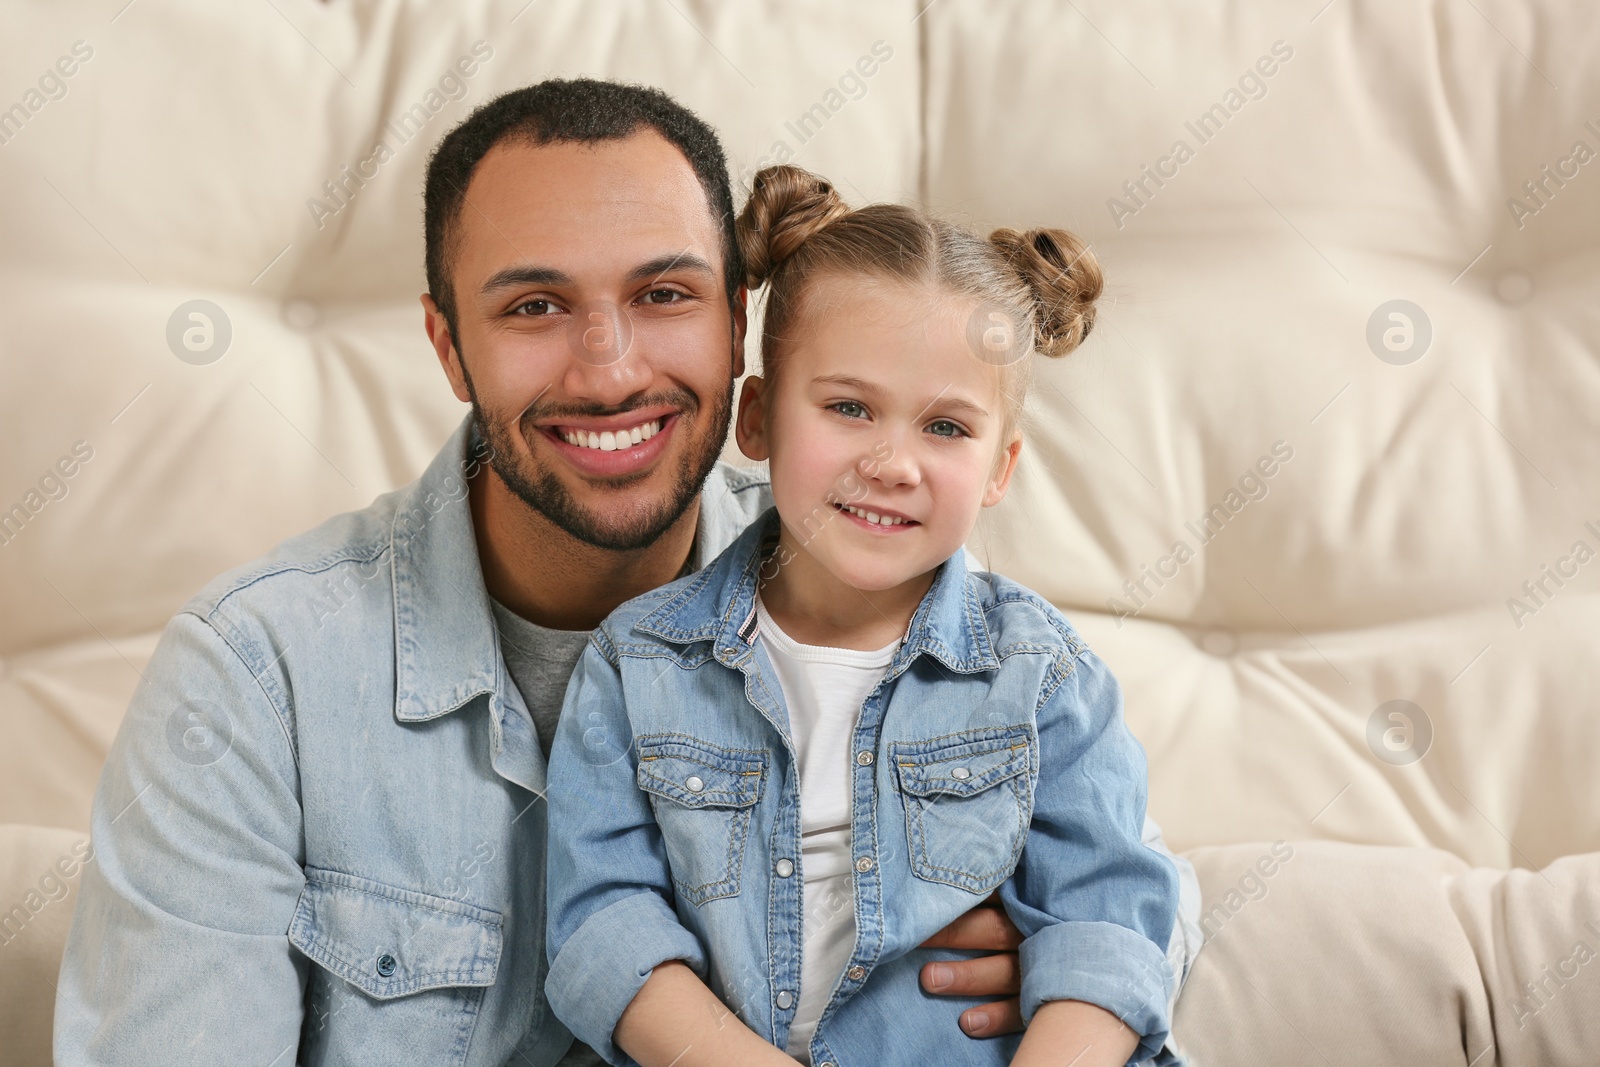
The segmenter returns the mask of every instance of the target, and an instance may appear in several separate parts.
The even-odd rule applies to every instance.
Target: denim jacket
[[[967,570],[960,552],[940,567],[884,677],[862,705],[852,739],[851,823],[857,938],[809,1045],[812,1064],[858,1067],[1008,1063],[1019,1038],[968,1040],[956,1027],[958,1003],[922,992],[917,975],[924,962],[965,955],[918,945],[995,890],[1023,935],[1021,1009],[1027,1019],[1046,1001],[1075,998],[1105,1007],[1142,1037],[1132,1063],[1156,1055],[1168,1034],[1171,973],[1166,957],[1179,902],[1179,872],[1168,856],[1142,842],[1146,793],[1144,753],[1122,720],[1120,688],[1109,670],[1049,603],[1006,578]],[[759,637],[754,605],[759,572],[777,529],[771,509],[706,569],[626,603],[596,630],[569,687],[550,763],[548,896],[549,1003],[572,1031],[613,1064],[633,1062],[611,1040],[617,1022],[656,964],[685,960],[753,1031],[782,1048],[799,998],[803,887],[796,761],[780,684]]]

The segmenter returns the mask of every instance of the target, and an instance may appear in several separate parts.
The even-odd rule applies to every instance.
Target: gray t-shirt
[[[589,631],[556,630],[542,626],[520,616],[491,596],[490,602],[500,639],[502,658],[532,717],[542,751],[548,761],[568,681],[588,641]]]

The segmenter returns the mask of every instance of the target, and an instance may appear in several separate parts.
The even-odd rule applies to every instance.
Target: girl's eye
[[[936,436],[953,437],[969,436],[964,428],[949,419],[936,419],[927,426],[928,431]]]
[[[555,306],[552,302],[542,299],[537,299],[524,302],[513,309],[513,313],[530,317],[540,317],[550,314],[555,310]]]
[[[668,304],[677,302],[685,295],[678,291],[666,288],[649,291],[644,298],[645,302],[653,304]]]
[[[866,409],[860,402],[845,400],[830,405],[831,409],[848,418],[863,418],[866,414]]]

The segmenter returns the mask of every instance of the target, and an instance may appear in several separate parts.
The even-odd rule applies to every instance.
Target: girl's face
[[[977,301],[875,277],[829,274],[811,280],[791,338],[785,339],[775,381],[749,378],[741,396],[736,437],[745,456],[769,461],[773,494],[790,550],[809,555],[844,583],[866,591],[889,590],[927,575],[965,543],[981,507],[995,505],[1005,493],[1021,444],[1020,435],[1008,428],[998,368],[975,355],[967,343],[966,323]]]

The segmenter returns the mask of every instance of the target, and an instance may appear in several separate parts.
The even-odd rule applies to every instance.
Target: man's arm
[[[298,779],[286,723],[250,664],[209,623],[194,614],[180,613],[170,621],[125,716],[101,777],[92,813],[93,862],[86,867],[60,975],[54,1034],[55,1063],[70,1067],[85,1064],[294,1063],[301,1028],[307,963],[292,950],[285,936],[304,882]]]

